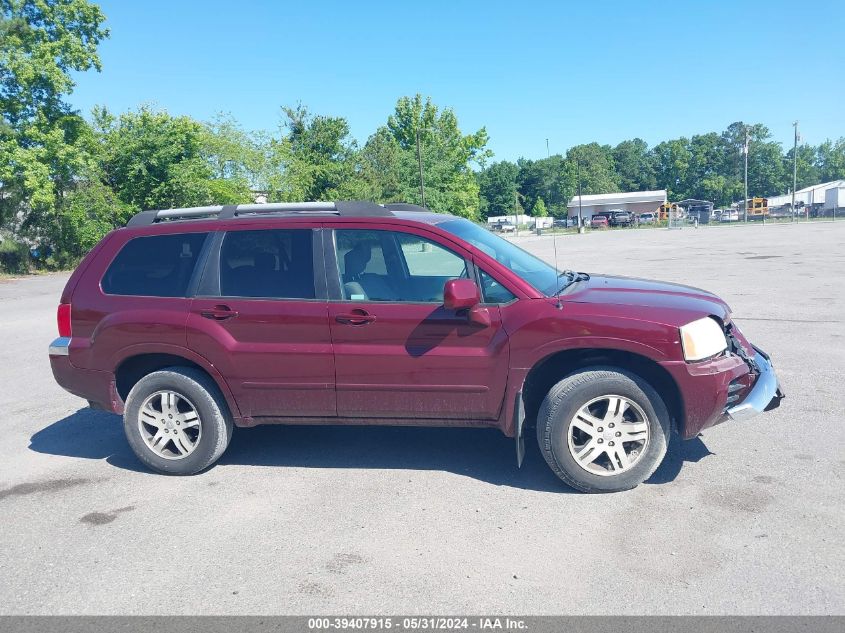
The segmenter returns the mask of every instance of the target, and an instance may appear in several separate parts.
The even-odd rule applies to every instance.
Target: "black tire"
[[[127,439],[133,451],[140,461],[153,470],[167,475],[191,475],[204,470],[220,458],[230,442],[233,429],[232,419],[224,398],[214,381],[206,374],[198,369],[182,367],[169,367],[144,376],[134,385],[127,398],[124,414],[124,428]],[[198,414],[201,431],[196,448],[183,458],[169,459],[160,456],[149,448],[142,437],[138,422],[141,406],[148,397],[160,390],[170,390],[189,400]]]
[[[587,493],[613,492],[631,489],[649,478],[661,463],[666,453],[671,431],[671,421],[667,408],[655,390],[642,378],[620,368],[595,366],[582,369],[566,377],[555,385],[544,398],[538,413],[536,429],[539,447],[546,461],[558,477],[571,487]],[[639,406],[648,421],[648,441],[633,466],[616,474],[602,475],[588,471],[578,463],[571,453],[568,442],[574,415],[586,404],[595,399],[609,395],[617,395],[629,399]]]

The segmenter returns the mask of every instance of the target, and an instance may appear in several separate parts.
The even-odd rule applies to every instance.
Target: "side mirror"
[[[478,287],[472,280],[466,279],[453,279],[446,282],[444,286],[444,307],[448,309],[457,311],[471,309],[480,303],[480,293]]]
[[[450,310],[465,311],[468,321],[484,327],[491,326],[491,317],[488,309],[481,305],[481,301],[479,287],[470,279],[453,279],[446,282],[444,288],[444,307]]]

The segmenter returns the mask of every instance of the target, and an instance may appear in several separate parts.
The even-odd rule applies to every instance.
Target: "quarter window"
[[[105,294],[165,297],[185,297],[190,280],[207,233],[187,233],[150,236],[133,238],[126,243],[110,265],[101,282],[101,287]]]
[[[240,297],[290,299],[315,299],[312,235],[311,229],[294,229],[290,230],[257,230],[228,232],[223,241],[220,258],[220,295],[226,297]]]
[[[479,277],[481,281],[481,289],[484,303],[499,304],[506,304],[516,299],[515,295],[502,285],[486,272],[479,270]]]

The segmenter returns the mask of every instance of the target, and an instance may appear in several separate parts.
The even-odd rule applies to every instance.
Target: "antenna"
[[[554,222],[553,221],[552,230],[553,243],[554,261],[554,266],[555,270],[558,275],[558,281],[556,281],[557,288],[556,289],[556,309],[562,309],[560,297],[561,286],[559,280],[558,260],[556,243],[557,237],[557,233],[554,226]],[[568,208],[567,210],[567,218],[568,216]]]
[[[554,260],[554,267],[557,275],[561,274],[558,268],[557,241],[557,233],[554,226],[554,221],[553,219],[552,228]],[[556,281],[557,286],[556,291],[556,298],[557,302],[556,305],[557,309],[562,309],[562,305],[560,299],[560,292],[561,288],[560,283]],[[546,137],[547,156],[547,160],[550,160],[549,139]],[[551,192],[550,189],[547,199],[551,198]],[[567,208],[567,219],[568,217],[568,206]]]

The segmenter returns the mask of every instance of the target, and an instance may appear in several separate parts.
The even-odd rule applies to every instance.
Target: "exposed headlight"
[[[708,316],[685,325],[680,328],[680,333],[684,356],[687,361],[694,361],[704,359],[715,355],[727,349],[727,342],[723,330],[716,320]]]

